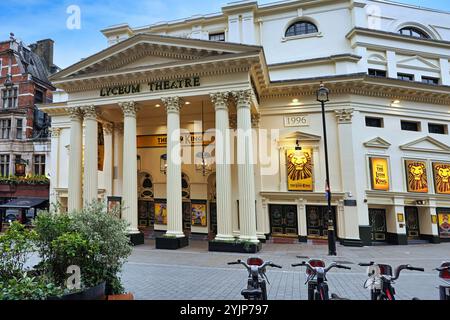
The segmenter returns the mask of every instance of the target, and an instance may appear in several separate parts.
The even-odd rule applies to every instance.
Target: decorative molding
[[[82,108],[81,110],[83,113],[85,121],[86,120],[97,120],[97,116],[96,107],[92,105],[93,106],[87,106]]]
[[[364,146],[368,148],[372,148],[389,149],[391,146],[391,144],[385,140],[380,137],[378,137],[364,143]]]
[[[215,107],[215,110],[223,110],[228,111],[229,107],[229,102],[230,92],[218,92],[216,93],[211,93],[210,96],[212,102]]]
[[[118,103],[119,107],[121,108],[123,113],[125,117],[133,117],[135,118],[138,111],[138,108],[133,100],[128,102],[124,102]]]
[[[232,95],[235,100],[237,108],[242,108],[242,107],[246,108],[250,108],[252,98],[253,94],[252,90],[249,89],[247,90],[234,91],[233,90]]]
[[[302,143],[303,142],[313,142],[317,143],[321,141],[322,137],[320,136],[302,132],[298,131],[294,132],[292,132],[286,135],[282,136],[277,140],[280,145],[286,143],[295,143],[297,140]]]
[[[183,102],[183,101],[184,100],[177,96],[173,96],[171,97],[161,98],[163,104],[164,104],[167,113],[179,113],[181,110]]]
[[[121,134],[125,133],[124,132],[124,123],[114,123],[114,130]]]
[[[422,138],[403,145],[399,147],[402,150],[407,151],[424,152],[429,153],[433,153],[450,154],[450,147],[447,145],[429,136]],[[436,147],[435,149],[426,147],[422,147],[418,146],[421,142],[425,142],[430,143],[432,147]]]
[[[353,108],[351,109],[345,109],[335,110],[335,114],[338,122],[338,124],[343,124],[352,123],[353,113],[354,115],[354,110]]]

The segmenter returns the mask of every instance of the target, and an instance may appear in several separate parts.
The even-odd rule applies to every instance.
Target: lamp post
[[[326,192],[328,204],[327,210],[328,212],[328,238],[329,256],[337,256],[336,249],[335,231],[334,224],[334,220],[332,212],[331,199],[332,196],[330,184],[329,165],[328,153],[327,136],[326,122],[325,111],[325,103],[329,101],[329,90],[325,86],[321,81],[320,87],[317,92],[317,101],[321,102],[322,112],[323,129],[324,139],[325,160],[326,168]]]

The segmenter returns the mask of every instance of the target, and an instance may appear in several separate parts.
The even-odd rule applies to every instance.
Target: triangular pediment
[[[400,147],[401,150],[410,151],[422,152],[433,153],[441,153],[450,154],[450,147],[447,145],[431,137],[428,136],[401,146]]]
[[[387,64],[387,62],[384,56],[380,54],[373,54],[369,56],[368,61],[371,63],[377,64],[381,64],[383,65]]]
[[[248,45],[192,39],[164,36],[142,33],[114,45],[75,64],[55,74],[51,78],[52,81],[61,81],[88,76],[103,75],[116,72],[131,71],[141,71],[141,69],[171,64],[175,66],[192,62],[207,61],[218,59],[249,54],[258,54],[263,51],[261,47]]]
[[[377,137],[364,143],[364,146],[370,148],[374,148],[389,149],[391,145],[390,143],[380,137]]]
[[[414,56],[409,58],[398,61],[398,65],[401,66],[410,68],[421,69],[427,69],[440,70],[440,67],[436,65],[432,62],[426,59],[419,56]]]
[[[307,142],[317,142],[321,141],[321,136],[311,134],[303,132],[297,131],[293,132],[290,132],[283,134],[280,135],[280,139],[278,140],[280,144],[285,143],[290,143],[294,142],[298,140],[300,143]]]

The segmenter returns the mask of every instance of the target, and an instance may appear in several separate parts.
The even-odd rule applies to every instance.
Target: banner
[[[438,163],[433,163],[434,180],[435,186],[435,192],[438,194],[450,194],[450,164]]]
[[[167,148],[167,135],[155,135],[137,136],[137,148]],[[207,146],[214,141],[209,141],[203,140],[203,133],[189,133],[187,134],[181,134],[181,146],[195,146],[202,145]]]
[[[104,163],[104,139],[103,126],[99,121],[98,123],[98,148],[98,171],[103,171]]]
[[[408,192],[423,193],[428,193],[429,189],[428,186],[428,182],[426,165],[426,161],[406,160],[405,163],[406,172],[407,180],[407,188]]]
[[[162,225],[167,225],[167,204],[165,203],[155,203],[155,224]]]
[[[389,180],[389,176],[388,159],[384,158],[370,158],[371,179],[372,183],[372,189],[375,190],[389,191],[390,185]]]
[[[312,149],[304,149],[300,151],[293,149],[287,151],[287,169],[288,191],[314,191],[313,180]]]
[[[192,203],[192,226],[201,227],[207,227],[207,204],[205,203]]]
[[[438,215],[438,222],[439,234],[441,238],[443,238],[450,239],[450,211],[448,212],[439,212]]]

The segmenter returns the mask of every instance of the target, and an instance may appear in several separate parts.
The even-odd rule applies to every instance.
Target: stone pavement
[[[401,264],[412,264],[413,266],[426,268],[424,272],[403,271],[395,286],[398,300],[409,300],[415,297],[425,300],[434,300],[439,298],[438,286],[442,283],[433,269],[444,261],[450,261],[450,243],[437,245],[427,244],[404,246],[378,246],[362,248],[337,247],[338,257],[327,257],[327,245],[295,244],[264,244],[263,249],[257,256],[283,266],[283,269],[268,268],[267,276],[269,277],[268,296],[270,300],[307,300],[307,291],[305,283],[304,268],[292,268],[290,264],[301,262],[296,256],[304,256],[323,259],[329,263],[333,261],[346,262],[353,270],[333,270],[328,276],[330,292],[354,300],[369,300],[370,292],[362,287],[366,278],[366,268],[356,265],[360,262],[374,261],[378,263],[386,263],[396,267]],[[242,300],[240,292],[246,284],[247,271],[241,266],[228,266],[227,262],[245,259],[251,255],[228,253],[207,253],[208,242],[192,241],[189,247],[177,251],[155,250],[153,241],[148,241],[145,245],[136,247],[124,268],[122,279],[126,289],[134,294],[136,299],[145,300]]]

